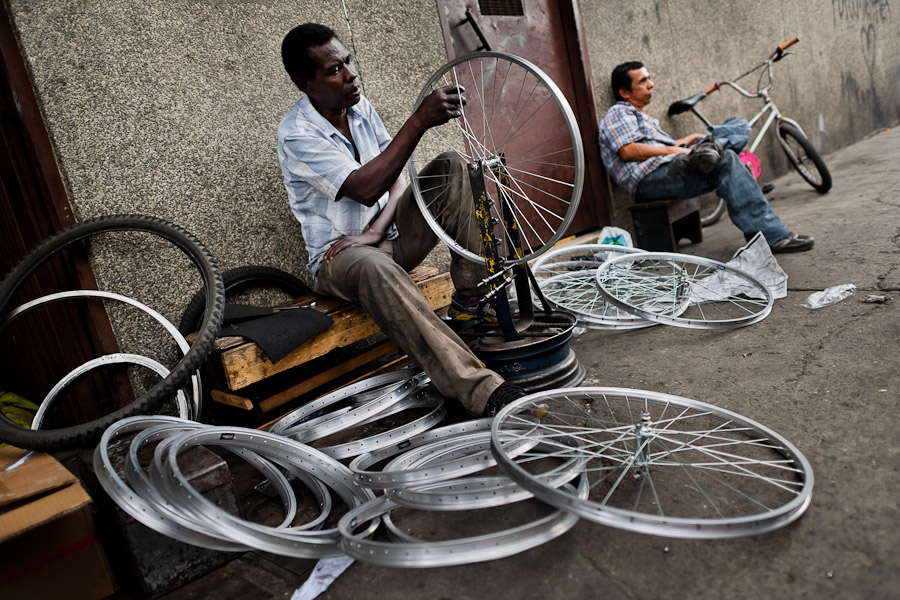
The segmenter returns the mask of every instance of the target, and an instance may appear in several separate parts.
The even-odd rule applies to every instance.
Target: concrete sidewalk
[[[772,534],[726,541],[684,541],[621,531],[581,520],[572,531],[542,547],[502,560],[459,567],[422,570],[386,569],[358,563],[350,567],[321,598],[596,598],[613,599],[752,598],[897,598],[900,594],[900,514],[898,510],[900,451],[897,417],[900,372],[897,345],[900,335],[900,162],[900,128],[875,135],[825,158],[834,176],[834,189],[822,197],[793,173],[775,180],[773,207],[791,228],[817,238],[813,251],[777,257],[788,276],[789,296],[776,302],[771,314],[759,324],[732,331],[700,331],[661,326],[629,332],[586,332],[571,343],[589,375],[584,385],[618,386],[665,392],[708,402],[740,413],[771,427],[792,441],[811,461],[816,479],[812,505],[802,520]],[[683,251],[725,261],[743,244],[742,234],[726,219],[705,230],[705,241]],[[844,283],[855,283],[857,294],[836,305],[812,311],[800,305],[811,292]],[[869,294],[888,296],[885,304],[862,303]]]
[[[898,509],[900,446],[896,415],[900,378],[897,342],[900,337],[900,266],[898,260],[900,229],[900,129],[886,130],[825,158],[835,179],[832,191],[821,197],[794,173],[776,179],[773,206],[791,228],[817,238],[813,251],[777,257],[788,276],[789,296],[776,302],[770,315],[760,323],[733,331],[693,330],[662,326],[623,332],[588,331],[570,343],[589,375],[584,385],[636,388],[688,397],[738,412],[775,430],[794,443],[811,461],[815,476],[812,505],[799,521],[773,533],[733,540],[695,541],[642,535],[582,521],[563,536],[540,547],[505,559],[457,567],[429,569],[389,569],[356,562],[319,598],[326,599],[411,598],[460,599],[601,598],[605,600],[828,598],[888,599],[900,597],[900,515]],[[216,596],[222,598],[287,598],[306,578],[315,562],[254,553],[245,554],[222,569],[165,597],[178,600]],[[428,513],[420,523],[467,536],[499,529],[531,509],[537,515],[541,508],[530,501],[481,513]],[[726,219],[704,231],[705,242],[681,250],[725,262],[744,243],[743,235]],[[835,305],[812,311],[800,305],[811,292],[844,283],[856,284],[857,294]],[[885,304],[861,302],[870,294],[887,296]]]

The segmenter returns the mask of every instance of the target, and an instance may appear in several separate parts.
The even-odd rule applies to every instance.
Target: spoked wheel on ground
[[[568,388],[535,393],[503,408],[492,424],[492,450],[498,464],[509,476],[541,500],[595,522],[647,534],[700,539],[731,538],[773,531],[799,518],[810,505],[814,479],[810,463],[788,440],[757,422],[733,412],[694,400],[646,391],[616,388]],[[550,455],[558,460],[577,459],[590,481],[590,496],[581,499],[567,489],[547,484],[559,470],[558,463],[547,462],[548,452],[515,452],[535,439],[558,450]],[[534,427],[534,415],[539,415],[540,422]]]
[[[646,327],[657,324],[636,316],[607,302],[596,285],[596,270],[610,258],[626,254],[633,254],[643,251],[631,247],[597,244],[585,244],[549,250],[531,265],[535,278],[542,292],[551,305],[574,314],[580,326],[597,329],[625,329]]]
[[[621,309],[648,320],[680,327],[704,329],[730,329],[750,325],[763,319],[770,313],[774,299],[772,292],[761,282],[744,271],[722,263],[696,256],[674,253],[648,253],[612,257],[597,270],[597,285],[607,301]]]
[[[411,185],[424,216],[439,238],[453,250],[471,260],[482,263],[485,258],[480,239],[471,239],[473,228],[466,226],[477,221],[475,211],[461,217],[463,234],[451,234],[446,224],[441,197],[462,180],[481,180],[490,202],[490,217],[499,256],[514,264],[527,262],[558,241],[574,216],[582,191],[584,157],[579,130],[572,111],[560,90],[546,74],[525,59],[499,52],[480,52],[459,57],[445,64],[425,85],[416,106],[435,89],[455,84],[465,88],[466,105],[461,109],[461,117],[426,132],[408,163]],[[448,163],[462,160],[467,168],[454,170],[449,178],[437,175]],[[515,253],[515,228],[521,238],[522,254]],[[502,204],[509,206],[505,216]],[[468,200],[463,206],[474,206]]]
[[[788,159],[803,179],[813,187],[818,193],[826,193],[831,189],[832,181],[830,172],[821,156],[808,139],[801,131],[789,123],[779,122],[777,128],[779,141]]]

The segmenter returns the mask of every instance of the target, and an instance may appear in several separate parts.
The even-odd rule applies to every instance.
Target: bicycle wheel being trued
[[[813,187],[818,193],[826,193],[832,188],[832,180],[830,172],[821,156],[808,139],[799,129],[788,123],[779,122],[777,126],[778,139],[788,159],[803,179]]]
[[[681,538],[708,539],[732,538],[769,532],[793,522],[805,512],[811,501],[814,479],[810,463],[788,440],[762,425],[736,413],[709,404],[665,394],[623,388],[569,388],[536,393],[508,405],[495,417],[492,427],[492,450],[498,464],[510,477],[541,500],[595,522],[635,532]],[[555,446],[558,460],[578,459],[590,481],[590,493],[586,499],[576,497],[571,491],[545,483],[556,467],[546,463],[547,452],[515,452],[536,439],[544,448]],[[542,414],[539,424],[534,428],[532,414]],[[532,429],[521,427],[527,421]]]
[[[442,226],[441,197],[453,183],[429,175],[426,166],[433,161],[463,160],[472,172],[482,172],[487,196],[493,200],[490,209],[499,258],[510,264],[521,264],[535,257],[559,240],[574,217],[582,191],[584,159],[580,133],[572,111],[560,90],[546,74],[525,59],[499,52],[478,52],[453,59],[436,72],[425,85],[415,107],[433,90],[450,85],[463,86],[467,103],[461,110],[461,117],[427,131],[407,164],[414,194],[425,218],[441,240],[457,253],[476,262],[484,261],[480,239],[457,239]],[[473,202],[471,214],[463,217],[461,237],[474,236],[475,227],[466,227],[477,219]],[[505,218],[499,201],[505,195],[511,212]],[[515,252],[515,229],[521,238],[522,254]],[[500,184],[508,175],[508,185]],[[460,173],[450,177],[469,177]]]
[[[675,326],[699,329],[730,329],[750,325],[763,319],[770,313],[774,299],[772,293],[764,284],[744,271],[710,259],[684,254],[660,252],[626,255],[610,259],[597,270],[597,285],[608,302],[626,311],[648,320]]]

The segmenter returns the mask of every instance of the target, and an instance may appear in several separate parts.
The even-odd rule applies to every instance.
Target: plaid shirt
[[[678,155],[673,154],[653,157],[641,162],[636,161],[630,162],[622,161],[617,152],[628,144],[638,142],[650,145],[675,146],[673,138],[661,130],[659,120],[648,116],[625,101],[619,101],[608,110],[599,127],[599,140],[602,160],[607,170],[618,184],[623,188],[630,198],[634,198],[639,184],[643,178],[661,165]]]
[[[332,243],[344,236],[359,235],[377,215],[389,199],[387,192],[371,208],[338,194],[340,188],[351,173],[380,154],[390,144],[391,138],[379,116],[365,97],[348,109],[349,126],[360,157],[360,162],[355,161],[352,143],[315,109],[307,96],[303,96],[281,122],[278,129],[278,155],[292,212],[301,224],[302,233],[309,257],[308,269],[313,278],[325,252]],[[388,232],[388,239],[397,238],[396,228],[392,225]]]

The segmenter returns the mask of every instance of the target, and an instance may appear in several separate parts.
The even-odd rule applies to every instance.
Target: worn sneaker
[[[481,309],[479,314],[479,308],[480,298],[476,296],[465,297],[454,291],[451,297],[451,303],[447,313],[448,318],[454,321],[463,322],[477,321],[487,323],[497,323],[497,316],[495,308],[492,303],[486,303]]]
[[[454,291],[451,297],[451,303],[446,316],[451,320],[461,324],[470,323],[481,323],[496,324],[498,320],[495,301],[489,301],[483,304],[479,310],[480,298],[476,296],[466,297]],[[519,318],[518,304],[515,299],[510,299],[509,303],[513,318]]]
[[[791,232],[786,236],[772,244],[770,247],[773,253],[779,253],[800,252],[807,251],[813,248],[814,244],[814,239],[809,236],[801,235]]]
[[[523,388],[504,382],[492,392],[482,412],[482,417],[493,417],[505,406],[527,395],[527,393]]]
[[[695,144],[685,160],[685,164],[690,168],[700,173],[707,174],[713,171],[717,164],[723,149],[721,143],[714,137],[709,139]]]

